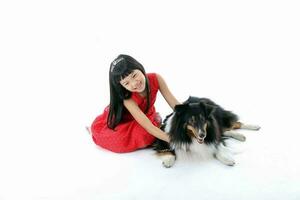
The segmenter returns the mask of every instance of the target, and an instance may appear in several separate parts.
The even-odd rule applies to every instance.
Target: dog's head
[[[193,102],[187,101],[182,104],[175,106],[174,111],[174,115],[170,132],[170,136],[171,142],[177,146],[187,145],[191,143],[194,137],[200,144],[204,143],[207,133],[208,120],[211,116],[215,109],[216,108],[212,106],[201,102]]]

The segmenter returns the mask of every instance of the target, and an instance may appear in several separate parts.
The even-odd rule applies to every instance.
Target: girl
[[[161,121],[161,119],[155,109],[154,105],[156,98],[157,91],[159,90],[164,98],[172,109],[179,103],[169,90],[164,80],[160,75],[153,73],[146,74],[144,68],[140,63],[130,56],[126,55],[119,55],[111,64],[109,74],[110,96],[110,104],[105,109],[103,113],[95,119],[91,126],[91,130],[93,141],[100,146],[111,151],[121,153],[134,151],[141,148],[144,148],[152,144],[156,138],[169,142],[169,136],[159,128]]]

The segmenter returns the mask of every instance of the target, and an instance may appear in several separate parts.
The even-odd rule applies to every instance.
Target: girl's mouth
[[[137,85],[136,90],[141,90],[142,88],[142,83],[141,83]]]

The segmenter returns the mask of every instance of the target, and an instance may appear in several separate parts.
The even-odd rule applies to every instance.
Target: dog
[[[201,98],[190,96],[186,101],[181,104],[175,106],[174,111],[164,119],[161,128],[164,132],[168,133],[170,138],[170,143],[157,139],[153,146],[158,155],[162,158],[164,167],[168,168],[173,166],[175,162],[177,153],[182,152],[186,153],[191,152],[207,152],[213,156],[224,164],[230,166],[235,166],[235,160],[225,152],[227,138],[233,138],[240,141],[245,141],[246,137],[235,130],[238,129],[259,130],[261,127],[254,125],[247,125],[240,122],[238,116],[232,112],[224,109],[208,98]]]

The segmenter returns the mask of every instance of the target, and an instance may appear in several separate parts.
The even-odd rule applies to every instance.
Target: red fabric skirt
[[[123,153],[135,151],[135,150],[147,147],[155,141],[155,137],[147,132],[138,122],[133,119],[129,121],[122,122],[115,127],[115,131],[107,127],[108,107],[104,110],[103,114],[97,117],[92,124],[91,128],[93,141],[98,145],[113,152],[119,153]],[[161,123],[161,118],[159,114],[160,113],[156,113],[154,107],[151,113],[146,115],[155,126],[159,127]]]

